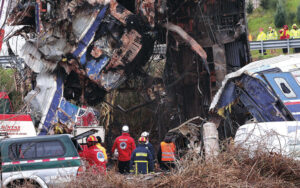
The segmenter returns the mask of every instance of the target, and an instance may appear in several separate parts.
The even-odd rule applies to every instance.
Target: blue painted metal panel
[[[73,56],[77,58],[78,57],[79,57],[82,52],[86,49],[91,40],[92,40],[95,33],[98,29],[99,25],[100,25],[102,20],[104,17],[108,7],[108,5],[106,5],[100,12],[97,16],[96,19],[92,25],[89,29],[85,36],[83,38],[79,43],[76,50],[73,52]]]
[[[275,92],[277,96],[281,99],[287,108],[291,113],[294,117],[295,119],[300,121],[300,86],[292,75],[292,74],[288,72],[283,72],[285,73],[268,73],[264,74],[265,77],[268,82],[272,88]],[[282,90],[275,80],[276,78],[280,78],[285,80],[294,94],[296,95],[292,97],[291,96],[287,96]]]
[[[59,106],[60,110],[57,113],[57,117],[60,123],[66,124],[71,121],[71,122],[75,122],[76,118],[76,114],[78,113],[79,108],[75,105],[65,100],[67,99],[64,98],[63,97]]]
[[[280,121],[284,121],[287,120],[284,116],[280,114],[280,111],[275,105],[277,98],[268,90],[266,85],[264,83],[257,79],[249,76],[244,75],[240,81],[242,82],[244,90],[241,90],[240,99],[242,102],[246,107],[251,114],[260,122]]]
[[[226,86],[223,92],[222,93],[218,103],[216,107],[217,107],[217,109],[223,108],[234,102],[236,99],[237,101],[236,91],[235,93],[236,88],[235,84],[233,82],[229,82]]]
[[[60,102],[63,92],[63,79],[62,75],[58,73],[57,76],[56,80],[57,84],[57,89],[52,100],[51,104],[45,119],[42,130],[41,130],[39,135],[47,135],[49,128],[50,130],[51,125],[56,123],[57,121],[56,116],[56,112]]]
[[[39,34],[40,32],[40,25],[39,21],[40,15],[39,4],[37,3],[35,3],[35,18],[36,32],[37,33]]]
[[[102,56],[104,57],[99,60],[98,61],[93,59],[93,60],[88,61],[85,68],[89,78],[94,81],[99,82],[100,80],[100,73],[104,67],[108,64],[110,60],[111,59],[106,56]]]

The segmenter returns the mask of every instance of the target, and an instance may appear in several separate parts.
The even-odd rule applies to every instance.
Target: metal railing
[[[257,41],[251,41],[250,44],[250,50],[261,50],[262,55],[263,55],[263,51],[269,49],[281,49],[286,48],[288,52],[289,53],[290,53],[290,49],[296,48],[300,48],[300,39],[288,39],[284,40],[275,40]]]

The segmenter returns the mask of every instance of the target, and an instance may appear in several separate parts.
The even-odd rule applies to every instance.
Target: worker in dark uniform
[[[145,133],[144,131],[141,135],[141,137],[145,137],[146,139],[146,143],[145,144],[147,149],[151,152],[153,158],[154,164],[155,162],[155,153],[153,145],[149,142],[149,133],[145,131]]]
[[[153,162],[153,160],[151,152],[147,149],[145,144],[147,140],[146,139],[145,137],[140,137],[138,141],[139,143],[139,144],[135,150],[133,152],[131,156],[130,165],[130,172],[135,172],[135,174],[148,174],[149,172],[153,172],[154,167]]]

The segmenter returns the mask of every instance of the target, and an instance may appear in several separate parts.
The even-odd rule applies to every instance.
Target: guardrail
[[[267,49],[280,49],[285,48],[289,51],[287,52],[290,53],[290,49],[295,48],[300,48],[300,39],[288,39],[284,40],[275,40],[257,41],[251,41],[250,44],[250,50],[261,50],[262,55],[263,55],[263,51]]]

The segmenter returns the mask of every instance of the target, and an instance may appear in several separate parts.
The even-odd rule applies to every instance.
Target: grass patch
[[[277,33],[280,28],[275,28],[274,19],[275,14],[276,12],[276,8],[265,10],[260,7],[256,9],[255,9],[253,13],[247,16],[248,21],[248,25],[249,33],[253,36],[253,40],[256,40],[257,36],[259,33],[259,28],[263,27],[266,33],[268,28],[270,26],[271,26],[276,29]],[[287,14],[291,12],[297,13],[297,8],[300,4],[300,1],[298,0],[285,0],[285,6]],[[286,21],[289,22],[289,20]],[[291,27],[291,25],[288,26]]]

